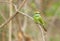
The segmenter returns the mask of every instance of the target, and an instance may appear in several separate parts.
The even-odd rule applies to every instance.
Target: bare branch
[[[23,31],[25,31],[27,24],[27,18],[28,17],[24,16],[24,22],[22,28]]]
[[[6,22],[1,25],[0,24],[0,28],[4,27],[8,22],[16,16],[19,12],[16,10],[15,14],[10,17]],[[20,10],[23,6],[21,5],[24,5],[25,1],[26,0],[24,0],[22,4],[21,4],[19,8]]]
[[[42,37],[42,41],[46,41],[45,38],[44,31],[42,27],[38,24],[37,25],[41,31]]]
[[[18,9],[21,9],[23,7],[27,0],[24,0],[22,3],[22,5],[21,3]]]
[[[11,34],[12,36],[12,20],[10,20],[8,24],[10,25],[8,25],[9,29],[9,41],[12,41]],[[9,16],[10,18],[13,14],[12,8],[13,10],[12,1],[14,0],[9,0],[9,4],[10,2],[9,7]]]
[[[13,16],[12,16],[6,21],[1,25],[0,24],[0,28],[4,27],[7,23],[8,24],[9,21],[15,17],[18,13],[17,11]]]

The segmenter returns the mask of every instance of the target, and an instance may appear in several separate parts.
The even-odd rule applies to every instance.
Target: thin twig
[[[38,24],[37,24],[39,28],[41,31],[42,37],[42,41],[45,41],[45,37],[43,28]]]
[[[0,24],[0,28],[4,27],[7,23],[8,24],[9,21],[15,17],[18,13],[17,11],[13,16],[12,16],[6,21],[1,25]]]
[[[9,41],[12,41],[11,34],[12,36],[12,20],[10,20],[8,24],[10,25],[8,25],[9,29]],[[13,14],[12,8],[13,10],[12,1],[14,0],[9,0],[9,4],[10,2],[9,7],[9,16],[10,18]]]
[[[22,28],[22,30],[24,33],[27,25],[27,18],[28,17],[24,16],[24,20]],[[23,12],[27,14],[29,12],[26,12],[27,7],[28,9],[27,3],[28,2],[26,2],[24,7],[22,8],[26,11]]]
[[[7,23],[8,25],[8,22],[16,16],[19,12],[16,11],[14,14],[15,15],[13,15],[6,21],[1,25],[0,24],[0,28],[4,27]],[[21,6],[25,4],[22,3],[19,9],[22,9],[20,8],[24,6]],[[22,1],[25,3],[24,1],[26,0]]]
[[[23,7],[27,0],[24,0],[21,5],[20,5],[18,9],[21,9]]]
[[[24,22],[22,27],[22,31],[25,31],[27,24],[27,18],[28,17],[24,16]]]
[[[6,22],[1,25],[0,24],[0,28],[4,27],[6,24],[18,14],[20,13],[21,14],[25,16],[30,18],[30,19],[34,20],[32,17],[22,12],[18,11],[16,12],[15,13],[15,14],[9,18]]]

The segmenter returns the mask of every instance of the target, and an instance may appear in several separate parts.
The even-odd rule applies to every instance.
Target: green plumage
[[[33,17],[35,22],[41,25],[46,32],[45,26],[44,28],[45,23],[43,19],[40,14],[40,12],[35,12],[34,16]]]
[[[41,16],[39,15],[41,14],[35,14],[34,17],[34,21],[37,23],[44,25],[44,22]]]

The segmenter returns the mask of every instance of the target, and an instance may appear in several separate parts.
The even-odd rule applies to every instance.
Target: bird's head
[[[34,13],[35,17],[36,17],[40,16],[40,12],[39,11],[35,11]]]
[[[40,12],[38,11],[33,12],[36,14],[40,14]]]

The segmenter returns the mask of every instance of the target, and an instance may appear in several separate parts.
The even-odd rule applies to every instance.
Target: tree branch
[[[11,16],[8,20],[1,25],[0,24],[0,28],[4,27],[7,23],[8,25],[8,22],[16,16],[19,12],[16,10],[15,14]],[[26,0],[24,0],[18,9],[21,9],[23,6]],[[16,7],[14,4],[13,5]]]
[[[18,13],[17,11],[13,16],[12,16],[6,21],[1,25],[0,24],[0,28],[4,27],[7,23],[8,24],[9,21],[15,17]]]

